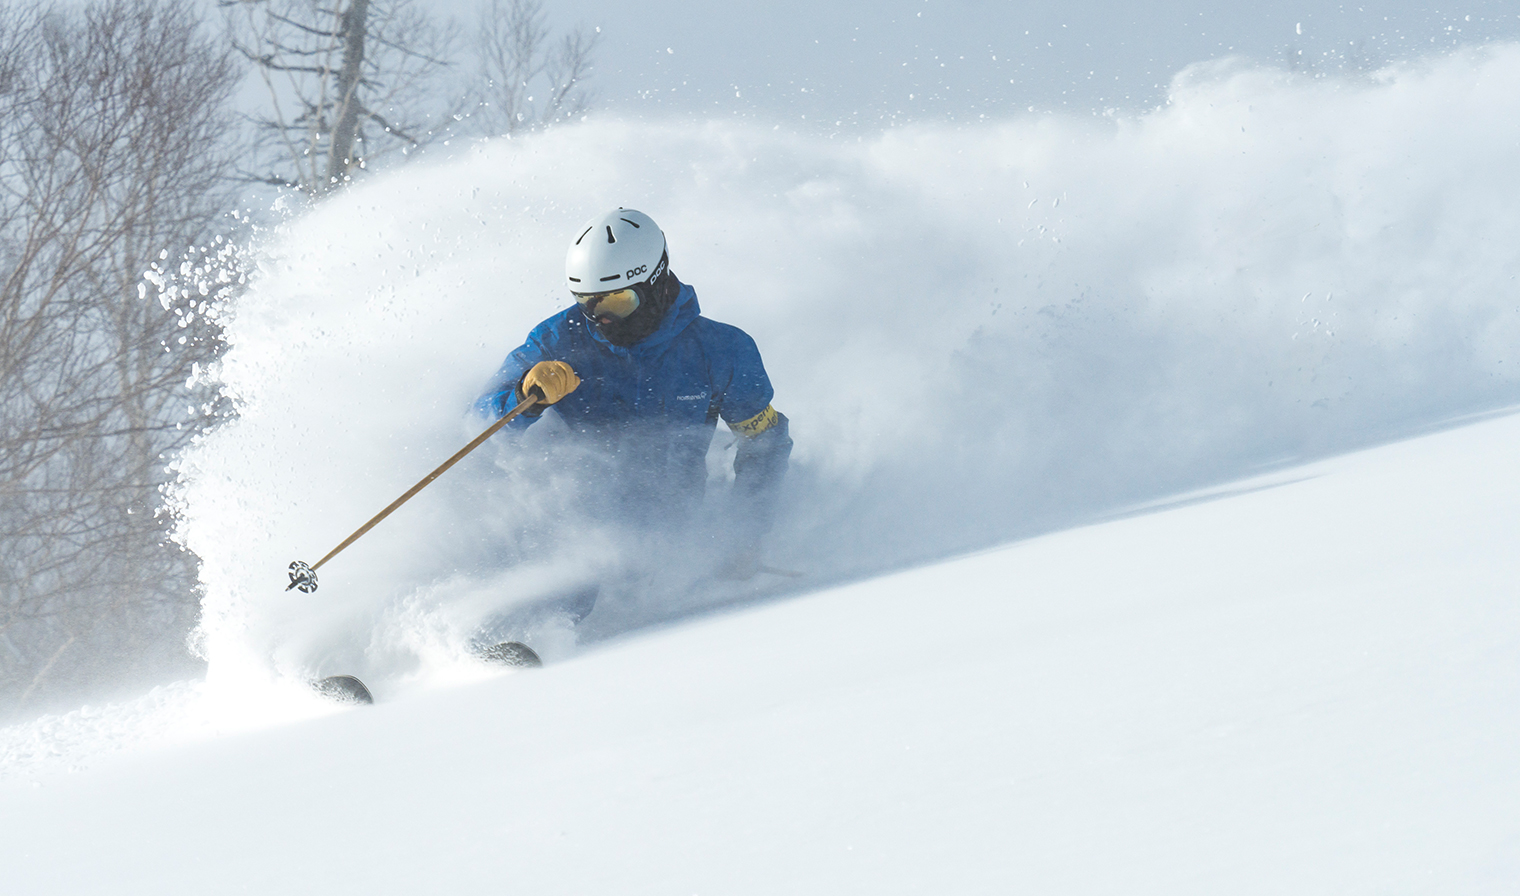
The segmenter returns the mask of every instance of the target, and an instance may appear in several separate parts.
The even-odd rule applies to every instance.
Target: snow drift
[[[565,483],[552,477],[543,444],[497,440],[324,568],[318,595],[282,594],[285,564],[314,560],[478,430],[466,410],[488,376],[533,324],[569,303],[560,278],[564,246],[578,222],[612,205],[642,208],[666,229],[674,272],[696,287],[706,313],[756,336],[798,443],[787,497],[770,549],[773,564],[807,570],[814,581],[865,574],[1095,518],[1161,495],[1389,437],[1520,398],[1519,342],[1520,48],[1507,43],[1385,69],[1365,78],[1315,79],[1228,61],[1192,67],[1176,77],[1168,104],[1138,117],[1015,116],[986,126],[913,126],[859,139],[815,139],[752,123],[660,123],[594,120],[527,138],[469,146],[451,160],[379,176],[287,224],[262,250],[253,288],[223,314],[231,345],[214,376],[239,411],[180,460],[179,538],[205,561],[202,638],[213,684],[246,684],[343,670],[377,679],[383,688],[473,674],[457,661],[459,640],[479,616],[523,595],[546,593],[617,562],[558,515]]]

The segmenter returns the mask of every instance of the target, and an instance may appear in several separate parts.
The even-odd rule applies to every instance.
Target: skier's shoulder
[[[541,321],[531,330],[527,340],[530,344],[551,345],[588,338],[589,334],[584,315],[580,314],[577,306],[573,305]]]
[[[720,354],[745,354],[759,351],[753,338],[738,326],[717,321],[704,315],[700,315],[691,323],[692,334],[710,350]]]

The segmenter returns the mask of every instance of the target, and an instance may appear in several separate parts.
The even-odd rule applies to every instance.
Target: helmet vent
[[[607,225],[606,228],[607,237],[607,241],[610,245],[616,243],[616,239],[609,225]]]
[[[640,229],[640,225],[633,221],[626,218],[621,218],[619,219],[629,224],[636,229]]]
[[[589,226],[576,240],[575,245],[579,245],[580,243],[593,227]]]

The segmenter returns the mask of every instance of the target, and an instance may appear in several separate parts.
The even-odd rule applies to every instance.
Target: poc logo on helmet
[[[634,269],[631,269],[626,272],[625,277],[628,280],[633,280],[635,276],[643,274],[648,270],[648,265],[642,265]]]

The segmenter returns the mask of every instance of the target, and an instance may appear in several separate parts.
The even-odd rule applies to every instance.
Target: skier
[[[758,572],[762,537],[771,525],[777,494],[792,448],[787,418],[772,407],[773,390],[754,340],[740,329],[702,317],[694,289],[671,273],[665,236],[649,215],[621,207],[591,220],[577,230],[566,256],[566,282],[577,304],[535,326],[524,344],[510,353],[475,406],[480,413],[497,419],[531,395],[540,402],[507,425],[510,429],[528,427],[551,405],[578,441],[594,450],[566,457],[595,483],[602,512],[645,536],[679,532],[701,505],[707,477],[706,456],[720,417],[739,438],[733,466],[736,509],[725,515],[724,532],[702,533],[718,554],[717,574],[745,580]],[[576,621],[588,612],[596,596],[594,587],[566,610]]]

